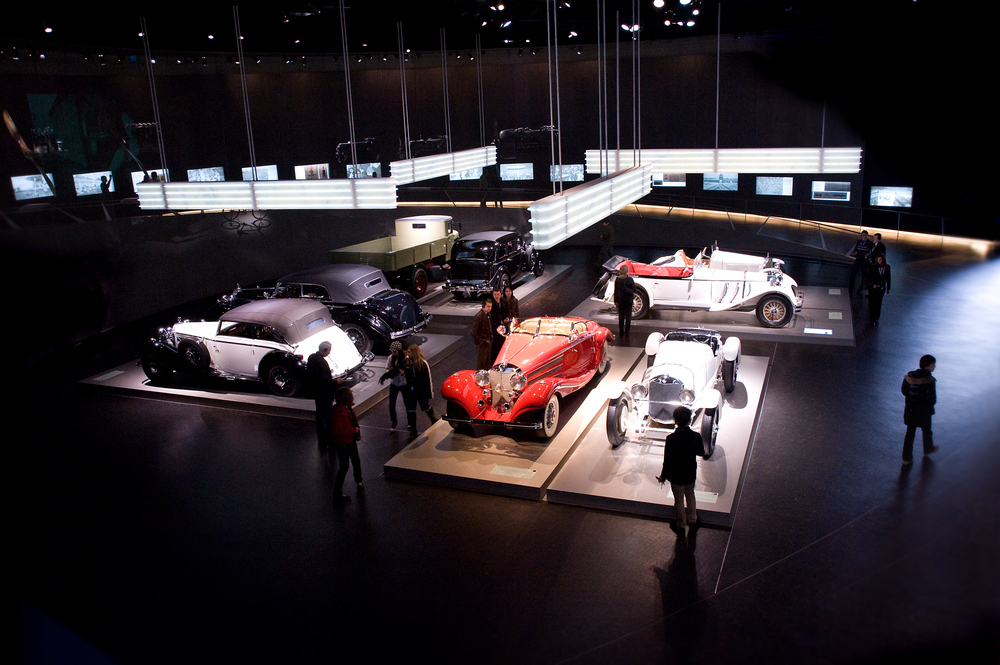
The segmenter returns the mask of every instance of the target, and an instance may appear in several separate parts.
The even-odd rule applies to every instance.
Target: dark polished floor
[[[1000,262],[963,249],[931,248],[889,241],[894,283],[878,327],[867,325],[864,298],[852,296],[857,348],[748,342],[743,352],[771,358],[770,375],[732,530],[708,528],[681,540],[660,520],[384,480],[381,465],[407,444],[404,432],[390,432],[384,403],[362,417],[364,495],[348,480],[349,505],[331,502],[332,478],[317,450],[312,421],[112,394],[75,381],[130,357],[146,331],[139,326],[117,330],[67,351],[21,383],[32,399],[12,403],[8,421],[28,426],[6,440],[19,454],[9,472],[13,488],[15,586],[27,662],[208,663],[288,663],[383,662],[396,657],[463,663],[840,663],[909,662],[919,653],[975,663],[997,663],[1000,614]],[[902,468],[902,377],[925,352],[937,356],[938,402],[933,430],[941,452]],[[547,263],[573,263],[571,279],[525,305],[524,315],[567,313],[588,294],[596,278],[592,247],[549,251]],[[845,266],[791,260],[786,270],[806,285],[845,286]],[[470,343],[432,368],[437,387],[449,373],[475,363]],[[435,323],[435,332],[465,334],[464,324]]]

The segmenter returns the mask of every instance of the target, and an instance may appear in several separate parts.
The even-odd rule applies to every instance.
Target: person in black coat
[[[331,352],[332,347],[330,342],[325,341],[320,343],[317,351],[308,357],[307,362],[306,373],[314,395],[316,410],[316,426],[318,443],[321,451],[327,452],[332,441],[332,421],[334,396],[339,382],[333,379],[331,370],[326,358]]]
[[[696,529],[701,525],[697,515],[694,491],[697,473],[697,457],[704,454],[704,445],[701,435],[689,427],[692,416],[691,410],[683,406],[677,406],[672,414],[676,428],[665,440],[663,470],[657,480],[661,483],[670,482],[678,521],[672,529],[682,534],[685,526],[690,523],[692,529]]]
[[[494,365],[505,340],[505,321],[508,317],[507,307],[500,288],[495,288],[492,293],[492,308],[489,313],[492,334],[491,351],[492,356],[490,366]]]
[[[869,319],[871,325],[877,325],[880,317],[883,298],[891,290],[891,271],[884,254],[875,255],[875,261],[870,268],[868,274]]]
[[[932,416],[935,412],[936,396],[936,379],[931,375],[936,367],[936,359],[931,355],[923,355],[919,362],[919,369],[908,372],[904,377],[901,388],[905,401],[903,419],[907,428],[904,440],[903,457],[903,465],[912,464],[912,452],[916,428],[920,428],[922,433],[924,456],[929,455],[939,450],[938,446],[934,445],[931,427]]]
[[[875,244],[869,239],[868,232],[863,230],[850,255],[855,259],[850,272],[849,289],[849,293],[854,291],[854,284],[856,276],[860,273],[861,277],[861,282],[858,287],[857,293],[860,294],[864,287],[867,274],[870,264],[868,256]]]
[[[630,332],[633,304],[635,293],[635,283],[633,278],[629,274],[627,265],[622,264],[619,268],[619,274],[615,282],[614,301],[618,311],[619,317],[619,333],[621,337],[628,336]]]

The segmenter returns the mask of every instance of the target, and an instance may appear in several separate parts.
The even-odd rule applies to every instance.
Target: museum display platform
[[[753,311],[747,312],[726,311],[716,312],[676,310],[652,310],[646,318],[632,320],[633,336],[638,333],[644,337],[650,333],[685,327],[703,327],[719,331],[725,335],[734,334],[745,340],[770,341],[847,346],[855,346],[854,330],[849,293],[845,287],[799,287],[803,294],[803,307],[788,326],[780,328],[766,328],[760,325]],[[618,323],[617,309],[612,305],[588,297],[568,314],[590,319],[616,332]]]
[[[611,448],[606,431],[605,407],[587,431],[546,491],[546,501],[662,518],[674,518],[674,501],[669,483],[661,486],[656,479],[663,467],[663,441],[626,442],[617,448]],[[731,525],[756,425],[768,372],[768,357],[742,356],[734,392],[726,393],[719,384],[724,400],[715,452],[709,460],[698,458],[698,474],[695,489],[697,508],[703,522],[727,527]],[[629,385],[640,382],[646,366],[644,354],[643,359],[625,380]]]
[[[456,432],[448,422],[440,420],[382,466],[386,477],[395,480],[407,480],[503,495],[538,500],[584,433],[589,430],[597,412],[602,411],[607,401],[607,386],[628,376],[643,356],[642,350],[626,347],[610,347],[611,364],[604,376],[590,386],[577,391],[561,401],[562,419],[556,435],[546,442],[537,439],[533,432],[475,426],[475,436]],[[566,413],[565,403],[579,401],[571,415]]]
[[[639,382],[646,367],[646,355],[639,348],[611,347],[612,364],[606,375],[586,394],[583,402],[549,442],[534,441],[530,432],[510,434],[501,430],[476,427],[476,437],[454,431],[448,422],[438,421],[383,466],[385,477],[529,499],[599,508],[646,516],[673,517],[673,500],[669,485],[661,487],[655,479],[662,469],[663,447],[661,442],[626,443],[613,450],[605,433],[609,386],[616,381]],[[725,395],[716,450],[711,460],[700,460],[696,492],[699,511],[705,523],[727,526],[731,524],[766,382],[769,359],[762,357],[742,357],[735,391]]]
[[[199,377],[176,374],[171,385],[159,386],[150,383],[137,360],[133,360],[83,380],[80,383],[153,398],[303,418],[313,418],[315,403],[311,397],[281,397],[269,393],[262,383],[248,380],[228,380],[216,377]],[[379,387],[378,378],[384,371],[388,356],[375,356],[371,361],[352,375],[348,382],[355,395],[355,413],[360,415],[389,395],[388,383]],[[403,340],[405,344],[417,343],[431,365],[454,352],[465,343],[464,337],[449,335],[431,335],[415,334]]]
[[[474,317],[481,307],[481,299],[474,299],[462,300],[457,299],[439,283],[418,300],[422,310],[435,316],[454,317]],[[529,275],[514,287],[514,294],[521,305],[528,301],[537,294],[567,279],[572,273],[572,266],[562,265],[545,266],[544,274],[540,276]]]

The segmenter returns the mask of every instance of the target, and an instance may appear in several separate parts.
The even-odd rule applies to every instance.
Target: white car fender
[[[717,390],[713,388],[704,391],[692,406],[692,410],[717,408],[722,404],[722,394]]]
[[[723,352],[725,360],[731,362],[735,360],[740,356],[741,346],[741,340],[737,337],[730,337],[725,340],[723,347]]]
[[[629,386],[626,382],[618,380],[611,383],[607,388],[606,397],[613,402],[613,401],[618,399],[621,395],[629,391]]]
[[[650,356],[655,356],[659,349],[660,344],[663,338],[662,334],[658,332],[653,332],[647,338],[645,346],[645,353]]]

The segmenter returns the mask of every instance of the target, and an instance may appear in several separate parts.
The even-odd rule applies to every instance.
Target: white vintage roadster
[[[650,309],[676,309],[710,311],[755,311],[760,325],[773,328],[786,326],[803,306],[803,298],[795,280],[782,272],[783,260],[724,251],[714,247],[709,254],[707,248],[690,259],[682,249],[648,264],[633,261],[622,256],[615,256],[602,266],[607,271],[595,288],[593,296],[606,302],[613,302],[616,279],[620,266],[626,265],[635,283],[633,318],[640,319],[646,316]]]
[[[614,382],[608,391],[610,400],[607,412],[607,434],[612,447],[617,447],[628,441],[662,441],[674,429],[673,412],[677,406],[686,406],[694,412],[690,427],[700,432],[704,443],[704,458],[708,459],[714,453],[723,401],[722,395],[716,387],[720,379],[726,392],[734,391],[741,354],[741,343],[738,337],[728,337],[723,344],[720,334],[716,331],[698,328],[677,330],[666,334],[651,333],[644,347],[649,361],[641,382],[630,386],[623,381]]]

